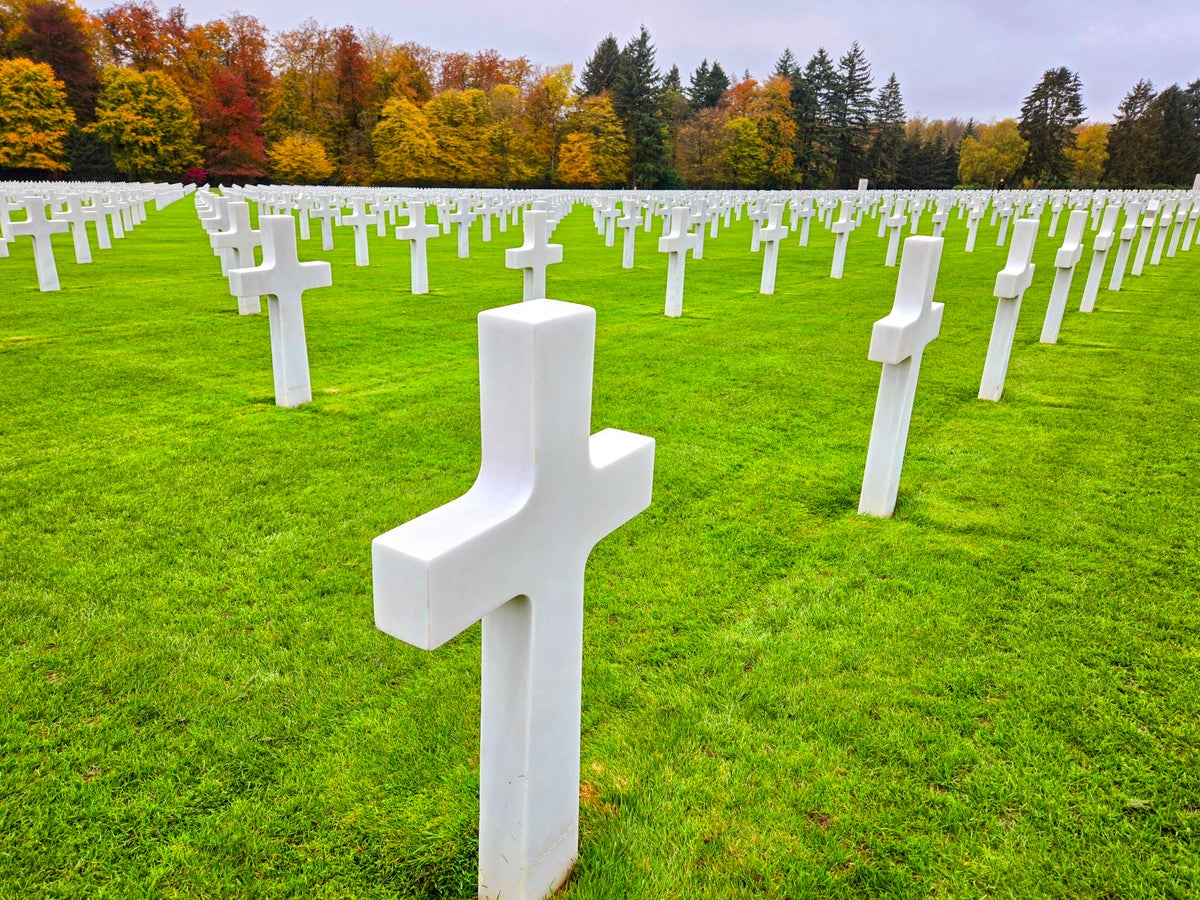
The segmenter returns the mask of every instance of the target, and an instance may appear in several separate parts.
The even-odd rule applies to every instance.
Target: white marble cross
[[[884,221],[890,233],[885,262],[885,266],[893,268],[896,264],[902,228],[908,220],[904,213],[906,204],[904,200],[900,200]]]
[[[539,900],[552,894],[567,878],[578,855],[581,695],[585,567],[594,544],[650,505],[655,443],[648,437],[612,429],[590,435],[595,310],[543,298],[481,313],[479,319],[482,462],[476,482],[464,496],[375,538],[372,547],[375,621],[382,631],[423,649],[434,649],[482,619],[482,662],[478,897],[496,900]]]
[[[1008,227],[1013,214],[1013,210],[1011,204],[1007,204],[998,210],[998,214],[1000,218],[1000,226],[997,237],[996,246],[1001,247],[1005,245],[1007,238]]]
[[[1079,310],[1086,313],[1093,311],[1108,253],[1113,241],[1116,224],[1121,208],[1119,204],[1111,204],[1104,209],[1099,231],[1093,242],[1093,255]]]
[[[406,204],[406,212],[409,218],[409,225],[395,227],[395,238],[410,242],[410,252],[411,293],[415,295],[428,293],[428,274],[426,242],[439,235],[439,229],[437,225],[426,223],[425,202],[412,201]]]
[[[32,239],[35,263],[40,291],[47,292],[60,290],[60,285],[51,238],[52,234],[68,232],[68,222],[49,219],[46,213],[46,200],[41,196],[31,196],[24,199],[23,206],[26,212],[26,219],[22,221],[10,222],[9,231],[12,236],[28,236]]]
[[[302,295],[305,290],[332,286],[331,265],[327,262],[299,262],[296,239],[296,222],[290,215],[259,217],[264,262],[258,267],[229,270],[231,293],[237,297],[268,295],[268,307],[276,404],[282,407],[293,407],[311,401],[311,386],[303,318]]]
[[[230,227],[227,231],[217,232],[210,235],[210,242],[214,249],[221,249],[230,251],[232,258],[230,264],[231,269],[253,268],[256,264],[254,250],[262,246],[261,233],[251,229],[249,205],[246,201],[238,201],[227,204]],[[239,314],[244,315],[261,313],[261,299],[257,294],[250,296],[237,296]]]
[[[622,269],[633,269],[636,243],[636,233],[641,221],[638,202],[634,200],[623,200],[623,216],[616,220],[616,226],[622,230],[623,237]]]
[[[1031,262],[1039,226],[1038,219],[1026,218],[1015,223],[1006,266],[997,276],[994,292],[998,302],[978,397],[983,400],[999,401],[1002,395],[1016,330],[1023,295],[1032,282],[1036,267]]]
[[[665,314],[669,317],[679,317],[682,313],[687,252],[695,247],[698,237],[687,229],[692,211],[687,207],[674,207],[671,218],[671,231],[665,236],[660,238],[658,248],[660,252],[669,254],[666,293]]]
[[[1120,290],[1123,280],[1134,239],[1138,232],[1138,219],[1143,207],[1140,202],[1132,202],[1125,207],[1126,217],[1119,236],[1118,250],[1108,288],[1111,292]]]
[[[947,210],[943,199],[939,199],[936,204],[936,212],[930,217],[934,225],[933,237],[942,237],[944,230],[949,218],[949,214]]]
[[[1152,238],[1157,222],[1160,205],[1159,200],[1150,200],[1145,208],[1142,220],[1141,229],[1130,274],[1137,276],[1142,275],[1148,252],[1152,242]]]
[[[365,198],[356,197],[351,200],[353,214],[341,216],[340,225],[353,227],[355,243],[355,258],[356,266],[363,267],[370,265],[368,240],[368,229],[370,225],[376,223],[376,214],[367,214]]]
[[[1056,273],[1040,339],[1040,343],[1055,344],[1058,338],[1069,292],[1073,279],[1074,271],[1082,255],[1082,240],[1088,217],[1086,209],[1073,209],[1069,216],[1064,243],[1057,253],[1055,261]]]
[[[520,247],[505,250],[505,263],[507,268],[523,270],[523,301],[545,298],[546,293],[546,270],[549,265],[563,262],[563,245],[549,243],[547,228],[547,213],[543,210],[529,210],[524,213],[523,220],[524,244]]]
[[[760,284],[760,293],[766,295],[774,295],[779,250],[781,242],[788,236],[788,228],[782,221],[784,204],[777,202],[768,204],[766,223],[760,227],[760,241],[765,247]]]
[[[78,194],[68,194],[63,199],[66,208],[62,211],[53,213],[53,219],[68,222],[70,227],[73,240],[76,264],[89,264],[93,261],[86,228],[86,223],[90,217],[82,204],[82,197]]]
[[[978,227],[983,215],[983,209],[977,204],[971,206],[967,220],[967,240],[965,245],[964,252],[970,253],[974,251],[978,231]]]
[[[1166,253],[1167,258],[1175,258],[1177,252],[1179,248],[1182,236],[1187,223],[1188,211],[1186,204],[1180,206],[1175,214],[1174,228],[1172,232],[1170,242],[1167,248]]]
[[[456,211],[448,216],[448,221],[457,226],[457,258],[466,259],[470,257],[470,242],[469,238],[470,228],[477,215],[472,211],[470,203],[466,201],[459,201]]]
[[[910,237],[905,242],[893,308],[889,315],[874,324],[868,358],[883,365],[860,498],[859,513],[889,518],[894,512],[922,355],[925,348],[939,333],[945,304],[932,302],[944,239],[929,237]]]
[[[831,229],[835,236],[835,245],[830,277],[836,279],[843,278],[845,257],[849,234],[854,230],[855,225],[850,216],[850,203],[843,200],[838,220],[832,224]]]
[[[1172,228],[1176,203],[1172,200],[1166,200],[1163,205],[1159,215],[1157,233],[1150,259],[1150,264],[1155,266],[1160,265],[1169,232]]]
[[[1181,251],[1189,251],[1193,245],[1193,241],[1195,234],[1198,220],[1200,220],[1200,201],[1195,206],[1194,204],[1188,214],[1188,222],[1185,235],[1182,242]]]
[[[799,246],[804,247],[808,246],[810,227],[812,218],[817,214],[810,201],[805,201],[804,203],[796,213],[796,217],[802,220],[800,225]]]
[[[309,218],[318,218],[321,222],[322,250],[329,251],[334,249],[332,225],[333,221],[341,222],[341,210],[339,206],[335,206],[331,200],[327,199],[323,202],[319,200],[315,202],[314,207],[308,213]]]

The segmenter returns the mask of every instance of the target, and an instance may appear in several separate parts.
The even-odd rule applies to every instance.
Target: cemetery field
[[[614,426],[657,440],[653,505],[596,546],[586,573],[580,858],[565,898],[1180,897],[1200,892],[1200,395],[1197,391],[1200,248],[1164,260],[1078,314],[1090,252],[1077,269],[1058,346],[1037,343],[1067,216],[1052,239],[1044,216],[1002,402],[976,400],[1006,254],[985,218],[974,254],[964,254],[965,223],[951,216],[935,299],[946,303],[941,335],[925,351],[895,519],[856,514],[881,366],[866,359],[873,322],[890,311],[897,276],[871,218],[850,237],[843,280],[828,279],[833,238],[815,222],[807,249],[790,236],[781,251],[775,296],[758,295],[762,254],[751,254],[748,219],[706,241],[703,260],[688,259],[683,318],[663,317],[666,264],[654,233],[639,232],[636,269],[625,272],[581,205],[555,232],[565,262],[548,270],[548,295],[598,310],[592,431]],[[189,199],[156,213],[87,268],[73,264],[68,235],[55,235],[62,292],[39,294],[28,240],[12,245],[0,314],[0,897],[474,897],[477,873],[480,626],[429,654],[376,631],[372,612],[371,539],[467,491],[480,463],[476,314],[521,299],[521,272],[504,269],[503,250],[521,244],[519,226],[485,244],[472,228],[471,259],[457,260],[453,234],[429,243],[429,296],[410,295],[407,244],[371,235],[371,268],[355,268],[352,231],[338,228],[335,251],[323,254],[316,222],[300,258],[332,260],[334,285],[303,297],[314,402],[291,410],[274,406],[267,315],[241,317]]]

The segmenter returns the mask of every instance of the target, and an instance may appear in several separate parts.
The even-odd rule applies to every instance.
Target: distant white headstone
[[[523,270],[523,301],[546,298],[546,270],[549,265],[561,263],[563,258],[563,247],[559,244],[550,244],[547,229],[547,213],[543,210],[530,210],[525,212],[523,218],[524,242],[521,247],[505,250],[505,263],[507,268]]]
[[[1111,204],[1104,209],[1100,229],[1093,243],[1093,255],[1079,310],[1086,313],[1093,311],[1108,253],[1113,241],[1116,224],[1121,208],[1119,204]]]
[[[238,297],[267,295],[276,403],[280,407],[293,407],[311,401],[311,387],[303,319],[302,296],[304,290],[332,286],[331,265],[327,262],[299,262],[296,239],[296,223],[290,215],[278,216],[261,216],[260,223],[264,262],[258,267],[232,270],[228,273],[232,294]]]
[[[428,274],[426,242],[439,234],[439,226],[426,223],[425,203],[417,201],[407,203],[407,213],[409,217],[409,225],[395,227],[395,237],[400,240],[407,240],[410,244],[411,293],[415,295],[428,293]]]
[[[1073,278],[1075,268],[1082,255],[1082,240],[1087,221],[1087,211],[1083,209],[1073,209],[1070,214],[1063,244],[1056,255],[1055,263],[1056,273],[1040,339],[1041,343],[1053,344],[1057,342],[1065,309],[1067,298]]]
[[[671,218],[671,231],[659,240],[659,252],[669,254],[666,293],[665,314],[669,317],[679,317],[682,313],[687,252],[695,247],[698,237],[688,230],[691,212],[688,207],[674,207]]]
[[[9,228],[12,236],[28,236],[32,239],[39,289],[44,292],[60,291],[60,285],[51,238],[51,234],[67,232],[69,226],[66,221],[53,220],[47,217],[45,199],[40,195],[26,198],[23,203],[27,218],[23,221],[11,222]]]
[[[418,647],[431,650],[483,619],[478,897],[539,900],[552,894],[568,877],[578,854],[581,694],[585,567],[594,544],[650,505],[655,444],[651,438],[612,429],[590,435],[595,310],[587,306],[538,299],[479,314],[482,462],[478,479],[464,496],[375,538],[372,547],[375,621],[380,630]]]

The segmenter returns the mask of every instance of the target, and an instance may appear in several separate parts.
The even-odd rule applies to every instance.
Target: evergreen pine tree
[[[1108,145],[1109,157],[1104,178],[1107,183],[1122,187],[1133,187],[1150,184],[1153,179],[1153,171],[1156,165],[1155,149],[1152,143],[1154,129],[1149,114],[1150,107],[1156,95],[1153,85],[1149,80],[1139,80],[1123,99],[1118,108],[1114,123],[1108,134]]]
[[[894,71],[879,92],[875,105],[872,141],[869,156],[870,174],[879,187],[893,187],[898,170],[902,146],[905,138],[905,111],[898,81]]]
[[[1154,178],[1155,183],[1190,187],[1195,174],[1200,170],[1200,145],[1197,134],[1197,124],[1190,97],[1176,84],[1160,92],[1150,104],[1148,115],[1155,131],[1151,146],[1157,151]]]
[[[797,126],[796,164],[802,186],[812,189],[831,187],[834,173],[833,156],[833,118],[839,90],[839,79],[831,58],[823,48],[819,48],[806,65],[800,80],[801,89],[793,93],[793,109]]]
[[[598,95],[604,91],[613,89],[618,69],[621,51],[616,38],[611,33],[599,42],[594,53],[586,62],[581,78],[582,93],[589,96]]]
[[[1018,126],[1020,136],[1030,144],[1022,174],[1039,183],[1058,183],[1066,180],[1071,170],[1071,164],[1065,153],[1066,148],[1074,145],[1074,128],[1083,121],[1082,83],[1078,75],[1063,67],[1045,71],[1040,82],[1024,101]]]
[[[630,186],[636,188],[649,188],[658,184],[666,175],[668,168],[665,140],[665,126],[661,106],[662,80],[655,64],[655,50],[646,27],[642,25],[638,37],[630,40],[622,50],[612,91],[614,108],[624,123],[631,150],[630,175]]]
[[[855,41],[838,62],[838,91],[833,107],[834,151],[836,170],[835,184],[842,187],[853,187],[866,172],[866,154],[870,139],[870,124],[873,107],[873,87],[870,65],[860,45]]]

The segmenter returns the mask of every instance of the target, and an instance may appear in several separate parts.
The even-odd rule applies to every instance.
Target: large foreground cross
[[[868,359],[884,363],[866,462],[859,512],[888,518],[894,511],[923,350],[939,334],[944,304],[932,302],[943,244],[943,238],[910,237],[905,242],[893,308],[889,315],[874,324]]]
[[[578,854],[578,825],[584,570],[595,543],[650,505],[655,442],[650,438],[610,428],[590,436],[595,310],[553,300],[537,299],[479,314],[482,465],[476,482],[464,496],[376,538],[372,546],[375,618],[380,630],[426,650],[436,647],[483,619],[480,779],[479,897],[518,900],[547,897],[565,881]]]

